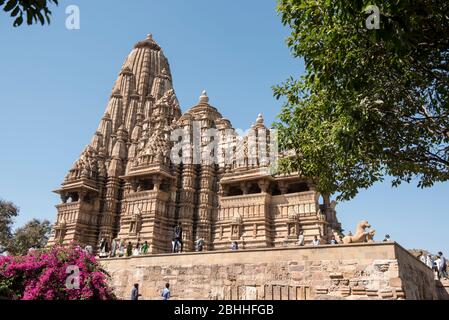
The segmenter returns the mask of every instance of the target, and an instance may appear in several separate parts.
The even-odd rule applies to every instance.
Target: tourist
[[[86,245],[84,250],[86,250],[84,251],[90,255],[94,254],[93,253],[93,247],[90,245]]]
[[[417,258],[423,263],[426,264],[426,257],[423,253],[423,251],[420,251]]]
[[[166,283],[165,287],[162,292],[162,299],[165,300],[169,300],[170,298],[170,288],[169,290],[170,284],[168,283]]]
[[[106,254],[108,248],[107,247],[107,240],[104,238],[102,238],[100,242],[100,257],[104,257]]]
[[[431,269],[433,269],[433,265],[434,263],[432,258],[429,252],[426,257],[426,265]]]
[[[120,240],[119,249],[119,257],[123,257],[125,254],[125,247],[124,240],[122,239]]]
[[[204,242],[204,238],[200,237],[202,238],[197,239],[196,244],[196,251],[200,251],[199,252],[203,250]]]
[[[386,242],[391,241],[390,236],[389,234],[386,234],[384,239],[383,242]]]
[[[444,257],[442,252],[438,252],[437,266],[438,268],[438,278],[440,279],[442,278],[447,279],[447,266],[445,257]]]
[[[316,246],[320,245],[320,241],[316,235],[315,235],[313,240],[312,243],[315,247]]]
[[[133,247],[131,241],[129,241],[127,246],[126,249],[126,256],[128,257],[132,256],[133,251]]]
[[[113,239],[111,244],[111,248],[110,257],[115,257],[117,249],[117,244],[116,239]]]
[[[231,245],[231,250],[233,251],[237,251],[238,249],[238,243],[237,241],[233,241]]]
[[[441,261],[440,256],[437,254],[436,258],[434,262],[434,270],[436,273],[438,280],[442,279],[441,278],[441,273],[440,269]]]
[[[136,246],[133,251],[133,256],[139,256],[140,254],[140,245],[139,241],[136,245]]]
[[[35,246],[33,246],[29,248],[27,254],[33,254],[33,251],[34,253],[37,249],[36,250]]]
[[[297,244],[300,246],[304,246],[305,240],[305,239],[302,229],[299,233],[298,240]]]
[[[136,283],[135,283],[131,293],[131,300],[138,300],[140,295],[141,296],[143,295],[139,294],[139,285]]]
[[[182,232],[182,227],[178,224],[174,226],[173,233],[173,243],[172,241],[173,247],[173,252],[181,252],[183,251]]]
[[[149,242],[145,241],[140,250],[141,254],[147,254],[149,247],[148,243]]]
[[[331,246],[332,245],[334,245],[338,244],[338,243],[334,235],[333,235],[330,241]]]
[[[177,241],[174,237],[172,240],[172,253],[175,253],[176,251],[177,245]]]
[[[433,261],[433,264],[432,269],[437,276],[438,276],[438,266],[439,262],[438,257],[437,255],[436,257]]]

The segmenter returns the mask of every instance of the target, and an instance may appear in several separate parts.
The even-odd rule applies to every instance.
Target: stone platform
[[[133,283],[139,283],[142,299],[160,299],[161,292],[166,282],[171,284],[172,299],[203,299],[238,300],[243,299],[276,300],[347,299],[437,299],[445,297],[437,287],[431,270],[398,244],[394,242],[383,243],[294,247],[232,251],[215,251],[196,253],[150,255],[128,258],[112,258],[100,260],[105,268],[111,275],[116,293],[120,298],[129,299]]]

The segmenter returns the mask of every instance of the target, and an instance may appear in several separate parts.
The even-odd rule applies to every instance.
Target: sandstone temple
[[[183,229],[184,251],[194,251],[194,241],[203,237],[206,251],[228,249],[232,241],[238,241],[240,246],[247,249],[254,248],[282,247],[297,241],[300,230],[304,233],[306,244],[316,236],[325,241],[341,229],[336,217],[335,203],[316,191],[311,181],[296,174],[287,175],[269,171],[270,161],[249,161],[251,157],[264,151],[251,149],[242,144],[243,161],[226,161],[193,163],[188,161],[173,163],[171,155],[174,142],[171,138],[173,130],[191,128],[198,122],[201,134],[211,128],[216,129],[219,136],[226,131],[234,132],[231,122],[209,103],[209,99],[205,91],[201,94],[198,104],[182,113],[173,86],[169,63],[160,46],[150,36],[137,43],[124,62],[113,88],[106,110],[92,139],[68,173],[57,192],[61,198],[61,203],[56,206],[58,213],[50,244],[75,242],[83,246],[89,245],[98,250],[101,238],[109,242],[116,238],[134,243],[147,241],[150,246],[149,253],[170,253],[173,226],[179,224]],[[256,139],[271,133],[265,125],[263,118],[260,114],[251,128],[256,134]],[[200,145],[204,145],[208,139],[201,138]],[[220,144],[216,154],[222,152]]]
[[[365,233],[369,221],[360,221],[354,235],[348,234],[335,244],[328,244],[330,239],[342,236],[333,201],[316,191],[313,181],[296,173],[282,174],[276,171],[277,159],[292,155],[288,152],[276,152],[276,132],[265,125],[261,114],[243,134],[211,104],[204,90],[197,104],[183,113],[174,91],[169,64],[160,46],[150,36],[137,43],[124,62],[113,88],[106,110],[92,139],[75,162],[57,191],[61,200],[49,245],[76,243],[100,253],[102,266],[110,273],[115,293],[122,299],[127,299],[135,282],[141,284],[142,299],[160,299],[160,291],[169,281],[173,299],[217,299],[298,300],[321,299],[449,299],[449,288],[435,280],[431,269],[394,241],[374,242],[374,229]],[[136,247],[146,241],[149,246],[148,254],[106,258],[105,244],[117,243],[117,238]],[[183,253],[171,254],[174,225],[182,227]],[[204,240],[203,251],[195,251],[195,242]],[[300,234],[305,236],[305,245],[296,245]],[[239,250],[229,250],[233,241],[239,242]],[[315,237],[321,239],[321,246],[311,245]]]

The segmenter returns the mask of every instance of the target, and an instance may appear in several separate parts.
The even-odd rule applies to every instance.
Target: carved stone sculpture
[[[365,219],[358,224],[356,228],[355,235],[352,236],[350,235],[343,237],[343,243],[346,244],[353,243],[374,242],[373,238],[375,234],[375,230],[370,230],[366,233],[366,228],[370,228],[372,226]]]

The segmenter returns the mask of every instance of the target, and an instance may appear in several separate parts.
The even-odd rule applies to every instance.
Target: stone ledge
[[[382,246],[380,247],[396,246],[403,250],[409,252],[401,246],[396,242],[375,242],[373,243],[355,243],[351,244],[325,245],[314,246],[310,245],[306,246],[275,247],[267,248],[260,248],[240,249],[236,251],[228,250],[218,250],[195,252],[172,253],[152,254],[143,255],[127,257],[101,258],[101,261],[127,260],[147,258],[156,257],[178,257],[196,255],[203,255],[226,254],[234,254],[256,252],[270,252],[283,251],[312,250],[335,249],[341,248],[364,247],[369,247]]]

